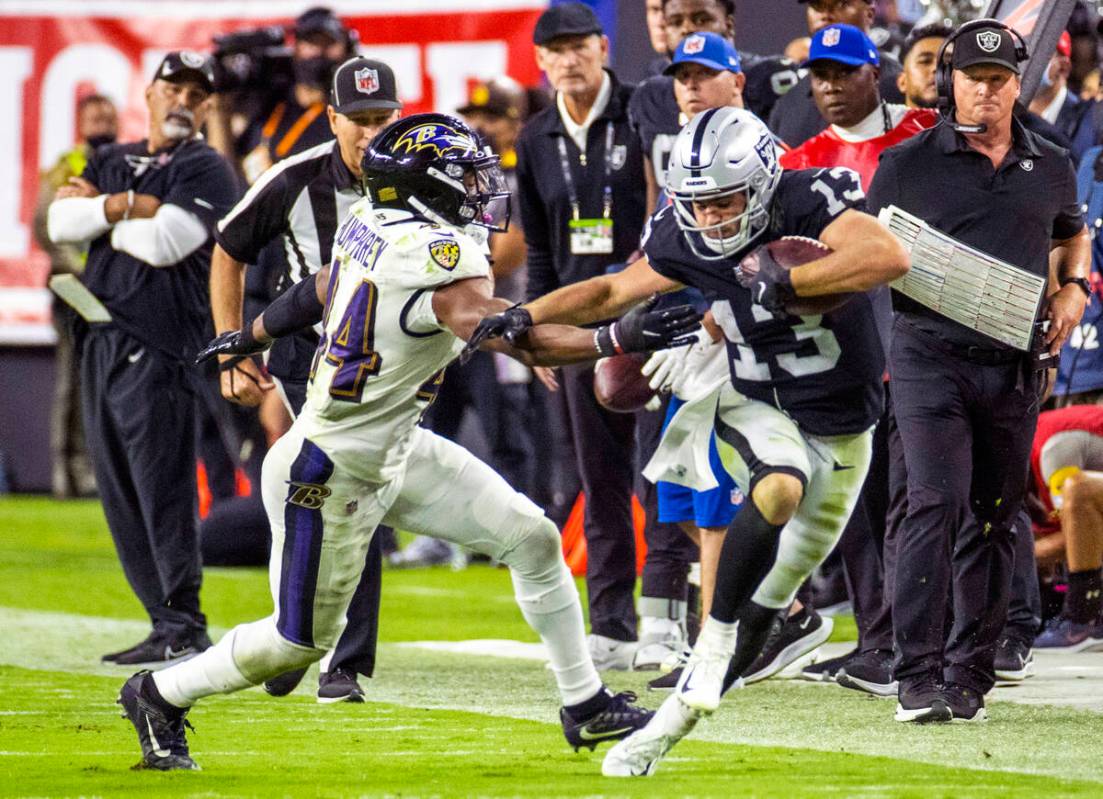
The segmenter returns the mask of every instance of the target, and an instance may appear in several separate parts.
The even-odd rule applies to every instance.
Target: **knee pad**
[[[322,658],[326,650],[293,643],[285,638],[277,631],[274,618],[270,617],[260,621],[236,627],[219,643],[220,647],[227,639],[233,661],[244,676],[253,684],[257,684],[269,678],[297,668],[302,668]]]
[[[521,574],[537,576],[563,561],[561,537],[557,528],[532,502],[518,493],[498,522],[498,530],[507,547],[498,559],[512,570]]]
[[[530,527],[520,542],[503,562],[509,565],[517,602],[525,613],[547,614],[557,612],[579,601],[577,589],[561,553],[561,540],[558,531],[553,522],[541,516],[538,522]]]

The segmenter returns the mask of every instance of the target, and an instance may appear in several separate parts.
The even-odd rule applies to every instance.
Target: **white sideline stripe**
[[[460,641],[422,641],[397,643],[395,646],[406,648],[415,648],[461,655],[498,657],[545,662],[549,659],[546,647],[541,643],[530,643],[506,639],[473,639]]]

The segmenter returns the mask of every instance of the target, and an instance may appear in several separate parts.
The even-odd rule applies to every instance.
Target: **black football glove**
[[[244,329],[224,332],[213,339],[197,354],[195,363],[199,364],[214,357],[222,355],[234,355],[247,356],[263,352],[269,348],[272,342],[259,342],[252,335],[251,325]]]
[[[629,352],[645,352],[693,343],[702,315],[689,305],[683,305],[657,310],[653,310],[659,299],[659,295],[655,294],[645,302],[635,307],[616,322],[599,328],[595,337],[595,343],[599,352],[606,357]]]
[[[789,271],[780,265],[771,255],[767,246],[763,245],[757,248],[749,257],[756,259],[759,267],[757,273],[752,276],[741,272],[739,278],[740,284],[751,291],[752,302],[761,306],[776,316],[786,314],[785,306],[796,297]]]
[[[509,344],[514,344],[518,338],[533,326],[533,321],[529,311],[517,304],[497,314],[488,316],[481,320],[460,355],[460,362],[465,364],[484,341],[495,338],[504,338]]]

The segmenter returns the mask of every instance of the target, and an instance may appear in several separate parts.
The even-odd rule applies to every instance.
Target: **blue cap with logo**
[[[833,24],[818,31],[812,38],[808,59],[800,66],[807,67],[818,60],[828,60],[853,66],[870,65],[879,66],[880,59],[877,48],[870,38],[859,28],[846,24]]]
[[[681,63],[696,63],[717,71],[741,72],[741,59],[733,44],[722,36],[714,33],[693,33],[682,40],[676,49],[671,64],[664,69],[663,75],[673,75]]]

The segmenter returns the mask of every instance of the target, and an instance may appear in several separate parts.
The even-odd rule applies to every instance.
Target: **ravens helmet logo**
[[[432,150],[439,158],[448,153],[457,153],[461,155],[476,155],[480,149],[477,143],[471,136],[445,125],[434,123],[428,123],[409,130],[396,140],[391,151],[408,153]]]
[[[459,245],[456,241],[448,239],[441,239],[433,241],[429,245],[429,250],[431,259],[444,269],[450,271],[455,268],[458,263],[460,256],[460,249]]]

